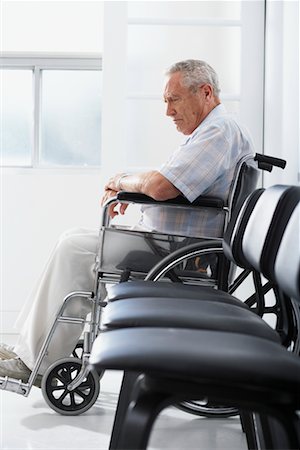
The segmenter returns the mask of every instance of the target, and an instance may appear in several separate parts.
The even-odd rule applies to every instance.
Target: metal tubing
[[[90,353],[84,353],[82,357],[82,364],[81,369],[79,373],[74,380],[67,385],[67,387],[68,391],[72,391],[76,389],[84,380],[88,375],[90,370],[89,369],[89,361]]]
[[[58,323],[63,316],[62,315],[65,308],[69,301],[75,297],[91,298],[93,294],[92,292],[76,291],[69,294],[65,297],[62,305],[48,334],[41,348],[36,362],[28,381],[29,389],[30,390],[37,375],[38,375],[38,371],[45,355]]]
[[[5,390],[12,392],[17,393],[26,397],[29,395],[30,390],[31,386],[29,386],[29,383],[24,383],[20,380],[15,379],[5,376],[7,377],[0,377],[0,389]]]

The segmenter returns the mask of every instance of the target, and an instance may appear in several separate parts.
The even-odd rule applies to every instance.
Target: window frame
[[[34,169],[81,169],[88,170],[99,169],[100,166],[62,165],[44,165],[40,163],[40,148],[41,142],[40,138],[41,126],[41,120],[42,78],[41,74],[43,70],[95,70],[102,71],[102,54],[98,53],[59,53],[30,53],[24,52],[20,53],[10,52],[0,53],[0,68],[14,70],[32,70],[33,84],[33,141],[30,165],[14,164],[16,165],[1,165],[1,169],[11,168]]]

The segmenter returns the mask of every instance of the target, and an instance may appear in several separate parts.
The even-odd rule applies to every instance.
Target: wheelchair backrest
[[[238,209],[242,204],[248,195],[256,188],[259,176],[260,170],[271,172],[275,166],[284,169],[286,165],[286,161],[282,159],[262,154],[256,153],[254,156],[248,155],[242,158],[237,164],[234,175],[228,198],[229,219],[230,219],[235,209]]]
[[[238,209],[250,193],[256,188],[259,176],[259,172],[256,161],[254,160],[254,156],[248,155],[240,160],[236,167],[235,173],[233,178],[233,182],[229,194],[228,201],[229,215],[229,219],[230,219],[235,209]]]

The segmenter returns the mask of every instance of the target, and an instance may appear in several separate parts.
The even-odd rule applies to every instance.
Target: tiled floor
[[[100,395],[95,405],[83,415],[69,417],[60,415],[50,409],[44,401],[41,390],[34,387],[27,398],[11,392],[0,391],[1,435],[0,441],[1,449],[28,450],[48,450],[52,449],[61,450],[73,449],[74,450],[107,449],[110,436],[121,378],[121,373],[108,371],[104,375],[101,381],[101,390]],[[247,448],[244,435],[241,430],[239,419],[235,417],[230,419],[209,419],[196,417],[173,408],[167,408],[158,418],[154,426],[149,445],[150,450],[170,449],[229,450],[243,450]]]

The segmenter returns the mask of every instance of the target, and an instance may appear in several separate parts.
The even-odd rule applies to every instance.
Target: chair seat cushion
[[[291,394],[292,401],[300,407],[300,359],[280,345],[274,342],[254,336],[227,332],[200,330],[193,330],[174,328],[128,328],[104,332],[98,336],[93,345],[90,362],[98,370],[109,369],[131,371],[152,374],[159,374],[159,376],[199,383],[225,383],[235,386],[248,386],[252,389],[271,389],[283,391]]]
[[[178,298],[142,298],[124,299],[118,302],[112,302],[107,305],[103,311],[101,323],[103,329],[109,328],[136,327],[169,327],[229,331],[235,333],[242,333],[259,336],[276,342],[280,342],[278,334],[263,320],[249,309],[247,310],[236,306],[222,303],[203,301],[200,303],[190,299]]]
[[[226,303],[238,306],[242,308],[248,309],[248,306],[238,299],[231,295],[223,291],[217,290],[212,287],[202,286],[195,286],[179,283],[144,281],[134,281],[121,283],[107,287],[108,297],[109,302],[127,298],[140,297],[164,297],[166,298],[181,297],[189,299],[202,300],[217,302]]]

